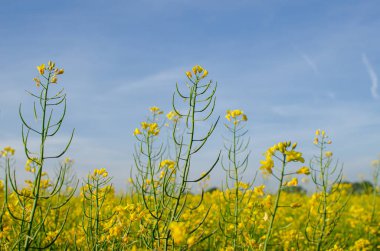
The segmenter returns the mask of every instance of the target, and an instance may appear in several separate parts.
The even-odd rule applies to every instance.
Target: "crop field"
[[[0,241],[0,250],[261,250],[380,250],[380,209],[379,188],[380,160],[375,157],[372,163],[373,174],[371,182],[351,183],[345,181],[343,175],[344,169],[334,154],[334,135],[329,135],[327,131],[317,128],[310,138],[315,147],[314,157],[306,160],[298,143],[289,141],[273,142],[272,146],[255,155],[261,157],[259,168],[250,165],[250,143],[246,125],[252,120],[243,110],[230,108],[220,119],[214,116],[218,86],[212,81],[206,68],[196,65],[184,73],[174,88],[171,111],[164,113],[158,106],[147,107],[147,118],[141,122],[135,121],[136,127],[131,133],[135,138],[133,155],[134,163],[130,176],[123,177],[129,184],[128,191],[121,193],[116,190],[112,182],[114,174],[103,168],[93,170],[83,179],[74,178],[76,167],[66,152],[73,145],[74,132],[60,151],[53,154],[47,142],[55,138],[66,118],[66,108],[69,104],[61,77],[66,71],[53,61],[36,66],[36,76],[28,91],[35,102],[20,106],[19,115],[22,126],[22,149],[14,149],[10,146],[1,146]],[[200,152],[209,150],[206,143],[212,140],[216,126],[223,127],[225,144],[209,166],[202,167],[202,174],[194,178],[191,174],[193,160]],[[262,176],[275,189],[270,189],[256,179],[249,181],[243,177],[248,168],[256,168],[257,176]],[[223,171],[223,186],[211,189],[207,185],[216,170]],[[27,160],[23,169],[14,161],[17,154],[25,156]],[[300,185],[307,178],[314,192],[306,193]],[[60,164],[56,171],[49,166],[49,160],[57,160]],[[37,139],[38,147],[31,147],[30,138]],[[24,180],[18,178],[21,171],[30,178]]]

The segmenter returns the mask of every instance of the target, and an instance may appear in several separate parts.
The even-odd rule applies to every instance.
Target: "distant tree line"
[[[373,192],[374,186],[372,182],[365,180],[364,181],[356,182],[343,181],[341,184],[347,184],[351,185],[350,193],[358,195],[365,194],[369,194]],[[287,192],[288,193],[292,193],[305,194],[308,192],[307,191],[304,187],[300,186],[293,186],[291,187],[285,187],[283,191]],[[205,192],[213,192],[219,190],[219,188],[215,187],[211,187]]]

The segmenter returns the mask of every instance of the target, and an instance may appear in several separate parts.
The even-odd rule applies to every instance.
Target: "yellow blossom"
[[[154,114],[162,114],[163,112],[159,107],[155,106],[151,107],[148,109]]]
[[[51,70],[49,71],[53,70],[54,66],[55,68],[55,63],[51,61],[48,61],[48,70]]]
[[[176,164],[176,162],[172,160],[166,159],[162,161],[161,160],[160,166],[161,168],[166,166],[167,167],[170,169],[174,169]]]
[[[180,119],[180,115],[175,111],[170,111],[166,116],[168,119],[174,122],[176,122]]]
[[[201,78],[205,78],[208,74],[208,71],[206,70],[204,70],[203,75],[202,74]]]
[[[187,243],[189,247],[193,246],[194,245],[196,241],[196,237],[195,236],[191,236],[187,239]]]
[[[326,151],[325,154],[326,157],[328,158],[332,157],[333,153],[330,151]]]
[[[267,156],[266,160],[262,160],[260,161],[261,167],[260,165],[260,170],[263,170],[265,174],[266,173],[270,174],[272,173],[272,169],[274,166],[274,162],[271,158]]]
[[[185,231],[186,232],[185,224],[181,222],[173,222],[171,223],[170,223],[169,227],[172,233],[172,236],[175,244],[177,244],[177,245],[181,243],[185,240],[186,235]]]
[[[145,122],[141,122],[141,126],[143,130],[145,130],[149,127],[149,123]]]
[[[55,72],[56,75],[60,75],[64,73],[64,69],[56,69]]]
[[[290,187],[291,186],[297,186],[298,184],[298,179],[297,178],[293,178],[293,179],[288,182],[287,182],[283,185],[288,186]]]
[[[254,193],[259,196],[263,196],[264,195],[264,191],[265,185],[261,185],[257,187],[254,187]]]
[[[310,169],[308,167],[304,166],[302,167],[298,170],[297,171],[296,173],[298,174],[302,174],[309,175],[310,173]]]
[[[286,161],[289,162],[300,162],[304,163],[305,160],[304,159],[301,152],[297,152],[293,150],[289,151],[287,151],[285,152],[286,156]]]
[[[57,77],[54,75],[50,80],[51,83],[57,83]]]
[[[35,82],[37,87],[39,87],[41,83],[40,79],[36,78],[33,78],[33,79]]]
[[[135,136],[141,134],[141,132],[139,128],[135,128],[134,133],[133,133]]]
[[[316,137],[313,142],[316,146],[319,142],[319,139]]]
[[[100,168],[102,169],[96,169],[93,171],[93,175],[95,178],[100,176],[107,177],[108,175],[108,173],[105,168]]]
[[[188,78],[192,78],[192,75],[190,71],[187,71],[186,74]]]
[[[40,66],[37,66],[37,69],[41,75],[43,75],[45,71],[45,64],[41,64]]]
[[[236,109],[234,110],[227,110],[226,113],[225,118],[229,121],[233,120],[233,122],[235,125],[239,123],[241,121],[247,121],[247,117],[242,110]]]
[[[154,136],[158,135],[160,130],[157,123],[153,123],[149,124],[148,134],[154,135]]]

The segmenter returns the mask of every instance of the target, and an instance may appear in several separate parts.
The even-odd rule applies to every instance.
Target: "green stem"
[[[270,224],[268,229],[265,241],[263,250],[266,251],[268,246],[269,241],[271,236],[274,222],[277,211],[279,207],[279,202],[282,189],[282,185],[284,176],[284,172],[286,163],[285,155],[284,155],[282,163],[281,176],[280,175],[279,185],[277,190],[277,194],[274,207],[273,212],[271,216]]]
[[[38,165],[38,169],[37,176],[35,180],[33,190],[34,196],[34,200],[30,218],[29,223],[27,234],[25,241],[25,250],[29,250],[30,247],[33,241],[32,236],[31,238],[33,228],[33,224],[36,211],[39,199],[40,186],[42,173],[42,170],[44,162],[44,152],[45,142],[47,135],[47,129],[45,128],[46,112],[47,108],[48,92],[50,79],[50,75],[51,73],[50,72],[47,81],[46,89],[43,89],[44,93],[44,102],[42,111],[43,113],[42,122],[41,135],[40,152],[40,156]]]

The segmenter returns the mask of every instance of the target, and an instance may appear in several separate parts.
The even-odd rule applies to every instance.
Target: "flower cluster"
[[[247,121],[247,117],[242,110],[236,109],[234,110],[227,110],[226,113],[225,117],[228,121],[232,121],[235,125],[239,123],[241,121]]]
[[[49,60],[47,68],[45,64],[40,64],[42,65],[37,66],[37,71],[38,69],[39,74],[49,81],[49,83],[57,83],[58,78],[56,77],[64,73],[64,69],[60,68],[56,68],[55,63]],[[41,86],[41,82],[40,78],[36,77],[33,79],[35,82],[37,87]],[[45,76],[45,71],[48,71],[48,76]]]
[[[155,106],[149,108],[150,112],[154,114],[154,115],[158,115],[163,114],[163,112],[159,107]]]
[[[141,129],[137,128],[134,130],[134,134],[135,136],[141,134],[142,134],[142,131],[140,130],[146,131],[149,137],[150,135],[157,136],[159,134],[160,130],[160,129],[157,123],[141,122]]]
[[[205,78],[208,74],[208,71],[204,69],[204,68],[199,65],[195,65],[192,69],[192,72],[188,71],[187,70],[186,74],[189,79],[192,79],[193,75],[194,74],[196,78],[197,79],[201,79]]]
[[[162,161],[161,160],[160,167],[161,168],[166,167],[170,169],[174,169],[176,164],[176,162],[172,160],[166,159]]]
[[[181,118],[180,114],[179,114],[175,111],[170,111],[166,116],[168,119],[174,122],[176,122]]]
[[[260,169],[264,171],[264,173],[271,174],[274,166],[273,156],[276,156],[276,152],[280,152],[283,156],[284,157],[286,162],[299,162],[304,163],[304,158],[302,157],[302,153],[300,152],[294,151],[298,144],[294,143],[293,146],[290,141],[286,141],[288,142],[281,142],[270,147],[265,154],[264,154],[266,158],[265,159],[260,161],[261,165]]]
[[[315,145],[322,144],[332,144],[332,141],[330,140],[328,140],[328,136],[327,136],[325,131],[323,130],[318,129],[315,133],[315,137],[313,142]]]
[[[302,174],[309,175],[310,173],[310,169],[308,167],[304,166],[302,167],[298,170],[297,171],[296,173],[298,174]]]
[[[100,168],[102,169],[95,169],[93,172],[93,177],[99,177],[101,176],[105,178],[108,176],[108,173],[106,169],[104,168]]]
[[[298,180],[296,177],[294,178],[293,179],[289,181],[284,183],[283,185],[285,186],[289,186],[289,187],[293,186],[297,186],[298,184]]]
[[[0,157],[2,157],[13,156],[15,153],[15,149],[11,148],[10,146],[6,146],[1,152],[0,150]]]

